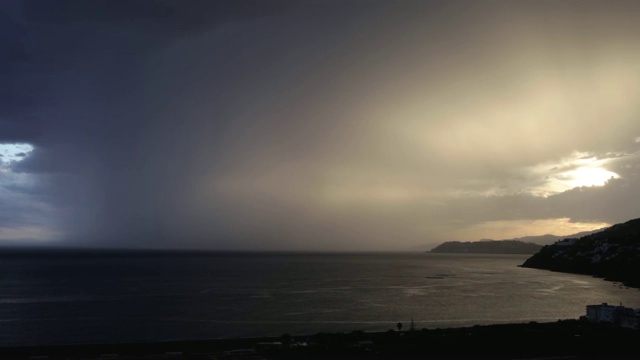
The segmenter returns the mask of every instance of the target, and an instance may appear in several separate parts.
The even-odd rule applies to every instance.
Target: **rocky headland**
[[[608,280],[621,282],[628,286],[640,288],[640,219],[634,219],[605,229],[599,232],[578,238],[568,238],[546,246],[524,262],[521,266],[530,268],[545,269],[554,271],[592,275]]]

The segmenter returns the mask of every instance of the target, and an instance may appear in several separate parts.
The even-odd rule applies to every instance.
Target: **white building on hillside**
[[[626,328],[636,329],[640,329],[640,309],[629,308],[621,305],[619,306],[610,305],[606,303],[602,303],[601,305],[590,305],[586,306],[586,314],[583,318],[591,322],[598,323],[607,323]]]

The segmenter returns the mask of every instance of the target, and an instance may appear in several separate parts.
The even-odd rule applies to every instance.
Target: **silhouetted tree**
[[[400,322],[398,323],[396,324],[398,325],[396,325],[398,329],[398,331],[401,331],[403,326],[404,325]]]
[[[285,334],[281,335],[281,342],[284,347],[289,347],[289,346],[291,342],[291,336],[287,333],[283,333]]]

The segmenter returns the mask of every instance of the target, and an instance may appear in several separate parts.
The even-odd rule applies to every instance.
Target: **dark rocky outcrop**
[[[551,245],[544,246],[541,250],[525,261],[521,266],[563,272],[586,274],[604,278],[609,280],[622,282],[629,286],[640,287],[640,219],[635,219],[624,223],[615,225],[599,232],[579,238],[571,238],[559,241]]]

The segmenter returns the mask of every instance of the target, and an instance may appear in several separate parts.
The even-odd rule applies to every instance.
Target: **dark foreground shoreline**
[[[175,341],[129,344],[89,344],[0,348],[0,358],[5,359],[212,359],[273,359],[296,358],[326,359],[345,358],[387,359],[394,358],[434,358],[455,356],[464,358],[495,357],[506,359],[606,358],[617,357],[630,357],[637,354],[637,346],[640,342],[640,331],[589,323],[579,320],[562,320],[550,323],[505,324],[442,329],[429,329],[379,332],[321,333],[305,336],[291,336],[286,334],[279,337],[185,341]]]

